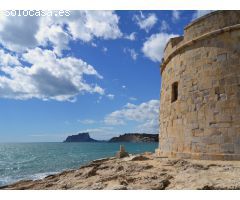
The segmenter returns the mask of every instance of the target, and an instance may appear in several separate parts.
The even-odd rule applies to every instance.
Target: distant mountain
[[[119,137],[114,137],[109,140],[109,142],[156,142],[160,141],[158,139],[158,134],[154,134],[138,133],[126,133],[126,134],[118,136]]]
[[[80,133],[77,135],[68,136],[66,140],[64,141],[65,143],[76,142],[98,142],[98,140],[95,140],[90,137],[88,132],[83,132],[85,133]]]

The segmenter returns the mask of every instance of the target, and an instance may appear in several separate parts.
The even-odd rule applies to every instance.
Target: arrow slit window
[[[178,82],[174,82],[172,85],[172,92],[171,101],[172,103],[176,101],[177,101],[178,97]]]

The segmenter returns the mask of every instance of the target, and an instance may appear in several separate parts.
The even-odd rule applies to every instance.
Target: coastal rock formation
[[[118,136],[119,137],[113,137],[113,138],[108,141],[110,142],[158,142],[158,134],[154,134],[138,133],[126,133],[126,134]]]
[[[64,141],[65,143],[74,142],[98,142],[98,141],[91,138],[89,134],[90,133],[85,132],[87,133],[80,133],[77,135],[68,136],[66,140]]]
[[[65,171],[58,174],[48,176],[43,179],[34,181],[28,180],[21,181],[4,187],[0,187],[0,189],[15,190],[23,189],[34,190],[48,190],[83,189],[100,190],[104,189],[115,190],[131,190],[135,189],[142,190],[142,189],[155,190],[184,189],[240,189],[240,161],[231,162],[227,161],[193,160],[169,159],[158,157],[150,153],[144,153],[146,154],[134,155],[119,159],[113,157],[93,161],[86,165],[74,170]]]
[[[116,158],[122,158],[130,156],[129,155],[127,151],[126,153],[124,146],[122,145],[120,145],[120,149],[116,154]]]
[[[66,140],[64,142],[68,143],[69,142],[158,142],[158,134],[154,134],[138,133],[128,133],[123,135],[117,136],[119,137],[114,137],[107,141],[100,140],[96,140],[90,137],[89,133],[87,132],[85,133],[80,133],[76,135],[68,136]]]
[[[165,48],[161,68],[162,81],[161,92],[160,115],[160,133],[158,155],[179,158],[205,159],[216,160],[240,160],[240,73],[240,42],[239,38],[240,32],[240,11],[216,11],[197,19],[184,28],[184,36],[170,39]]]

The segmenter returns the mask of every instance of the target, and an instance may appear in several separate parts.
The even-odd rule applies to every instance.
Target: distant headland
[[[114,137],[109,140],[109,142],[156,142],[160,141],[158,139],[158,134],[154,134],[140,133],[126,133],[126,134],[118,136],[119,137]]]
[[[68,136],[64,142],[64,143],[81,142],[158,142],[158,134],[137,133],[128,133],[115,137],[114,137],[109,140],[104,141],[92,139],[87,131],[83,133],[79,133],[76,135],[74,135]]]
[[[80,133],[76,135],[74,135],[68,136],[64,142],[66,143],[77,142],[98,142],[98,140],[92,139],[89,134],[88,132],[83,132],[85,133]]]

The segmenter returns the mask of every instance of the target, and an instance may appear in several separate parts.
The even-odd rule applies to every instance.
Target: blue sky
[[[71,11],[70,17],[0,17],[0,138],[0,142],[22,142],[61,141],[68,135],[84,131],[89,131],[92,137],[98,139],[107,139],[126,132],[137,132],[158,133],[158,118],[161,80],[159,67],[164,47],[169,38],[183,34],[184,27],[194,19],[208,13],[208,11]]]

